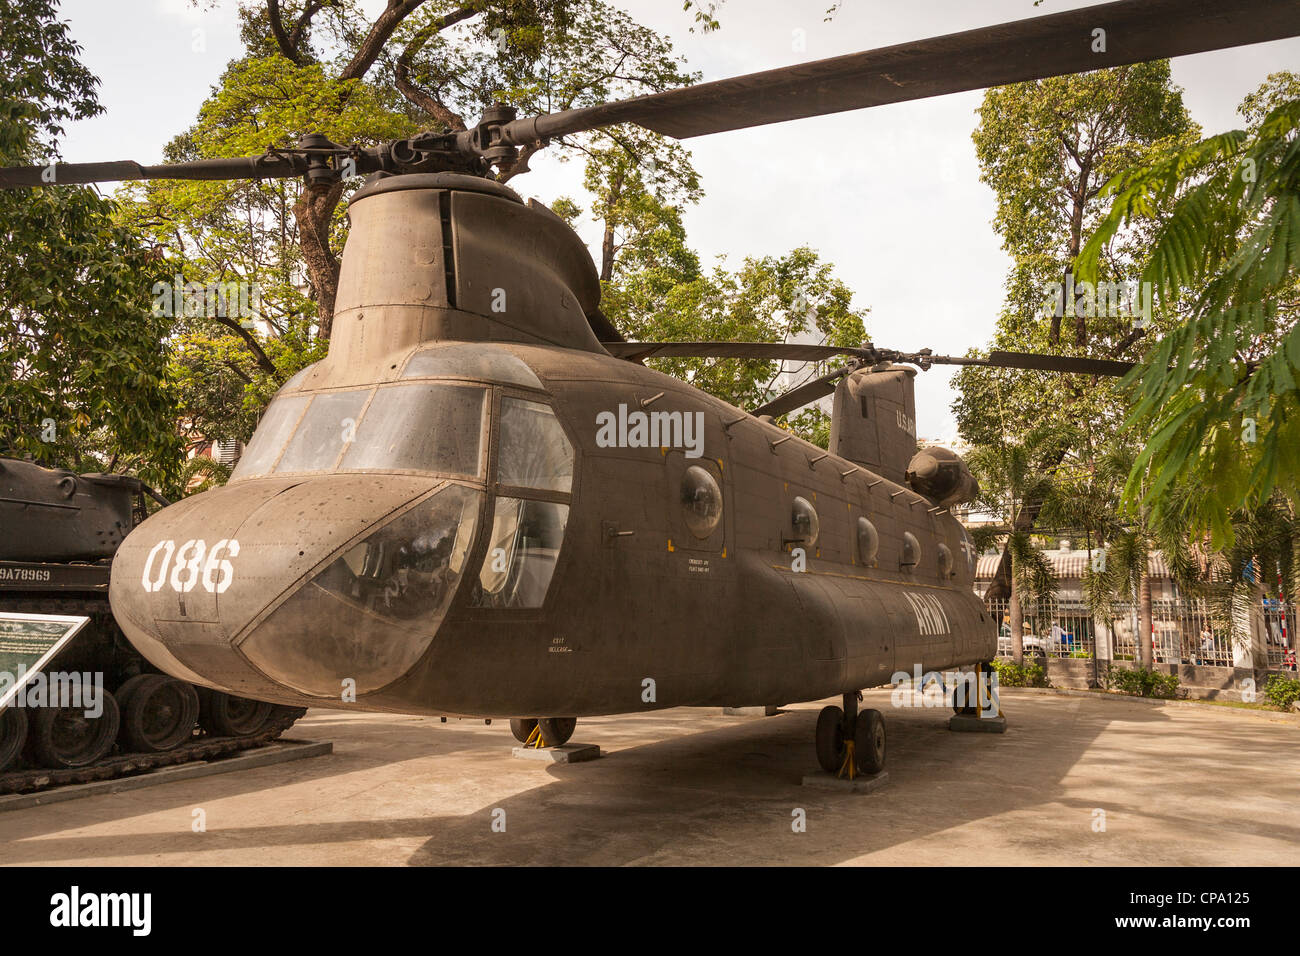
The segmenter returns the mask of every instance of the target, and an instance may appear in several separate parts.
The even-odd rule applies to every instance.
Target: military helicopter
[[[269,405],[228,484],[165,507],[130,533],[114,557],[110,603],[130,641],[161,671],[200,686],[281,704],[510,720],[516,737],[555,746],[569,740],[578,717],[682,706],[773,705],[843,695],[816,722],[816,756],[826,770],[883,768],[887,735],[879,711],[857,709],[859,689],[885,684],[897,670],[979,667],[996,653],[996,627],[972,588],[975,551],[951,507],[974,496],[975,482],[957,454],[916,446],[913,376],[935,364],[975,364],[1122,376],[1128,363],[1004,352],[977,358],[787,343],[625,343],[600,312],[597,274],[585,245],[560,217],[492,179],[515,163],[521,146],[625,122],[681,138],[1298,35],[1300,5],[1253,0],[1125,0],[560,113],[522,118],[497,105],[467,132],[428,133],[370,148],[341,147],[316,134],[260,156],[147,166],[128,161],[0,171],[4,187],[125,180],[303,177],[311,188],[353,173],[369,177],[353,197],[328,356],[289,379]],[[810,361],[842,356],[844,364],[759,408],[744,411],[639,363],[652,355]],[[829,451],[808,443],[771,421],[827,394],[834,397]]]

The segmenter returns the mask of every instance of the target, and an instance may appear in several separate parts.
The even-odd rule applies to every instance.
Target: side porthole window
[[[953,574],[953,558],[951,550],[945,543],[938,544],[938,562],[940,575],[947,578]]]
[[[705,539],[711,536],[719,524],[722,514],[722,496],[718,483],[707,470],[699,466],[691,466],[684,473],[681,486],[681,502],[684,520],[688,528],[695,537]]]
[[[873,523],[865,517],[859,517],[857,521],[857,539],[859,558],[863,564],[869,564],[875,561],[879,548],[879,535]]]
[[[900,563],[901,567],[914,567],[919,564],[921,557],[921,548],[918,540],[912,532],[905,532],[903,536],[903,547]]]
[[[819,532],[819,521],[817,513],[812,504],[803,497],[795,497],[792,506],[793,541],[809,548],[816,543]]]

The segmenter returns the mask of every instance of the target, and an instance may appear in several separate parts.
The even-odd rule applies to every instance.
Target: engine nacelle
[[[913,456],[907,467],[905,478],[909,486],[915,491],[945,507],[972,500],[978,495],[979,489],[978,483],[961,457],[951,450],[940,447],[932,447],[921,450]]]

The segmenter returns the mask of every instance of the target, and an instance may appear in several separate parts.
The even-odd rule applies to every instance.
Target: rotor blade
[[[880,356],[889,361],[919,365],[926,369],[932,365],[950,365],[992,367],[1063,372],[1122,377],[1134,367],[1134,363],[1113,360],[994,350],[990,352],[987,358],[978,357],[934,355],[927,350],[913,353],[905,353],[882,350]]]
[[[987,365],[998,367],[1066,372],[1121,377],[1127,374],[1134,367],[1134,363],[1112,360],[1003,351],[990,351]],[[938,361],[940,357],[933,357],[932,361]]]
[[[50,185],[70,185],[135,180],[169,179],[178,180],[212,180],[273,178],[300,175],[306,170],[306,161],[300,157],[268,154],[264,156],[208,159],[170,164],[147,166],[129,160],[112,162],[59,164],[43,167],[37,166],[0,169],[0,188],[32,187]]]
[[[804,384],[784,393],[771,401],[751,411],[754,416],[768,415],[775,417],[793,411],[834,392],[836,387],[835,380],[855,369],[857,365],[842,366]]]
[[[1245,45],[1300,35],[1300,2],[1274,0],[1122,0],[702,84],[626,100],[513,121],[502,127],[505,141],[517,144],[623,123],[634,123],[667,136],[684,138],[1018,82]]]
[[[603,343],[606,350],[616,357],[637,360],[654,357],[706,357],[765,360],[820,361],[840,355],[851,355],[870,359],[874,354],[870,349],[789,343],[717,342],[672,342],[668,343],[624,342],[620,343]]]

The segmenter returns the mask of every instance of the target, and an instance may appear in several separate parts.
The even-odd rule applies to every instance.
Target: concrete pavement
[[[574,742],[598,744],[605,756],[591,764],[553,765],[514,759],[508,724],[323,711],[312,712],[289,736],[335,742],[332,756],[0,814],[0,860],[7,864],[415,865],[434,864],[868,864],[873,865],[1004,864],[1294,865],[1300,846],[1295,794],[1300,793],[1300,724],[1284,719],[1251,719],[1219,708],[1154,706],[1124,701],[1002,693],[1010,730],[1004,735],[950,733],[945,709],[891,708],[889,691],[871,691],[863,705],[884,711],[889,735],[889,783],[872,794],[838,794],[800,786],[804,774],[816,769],[812,733],[819,704],[793,705],[776,717],[739,717],[692,709],[580,720]]]

